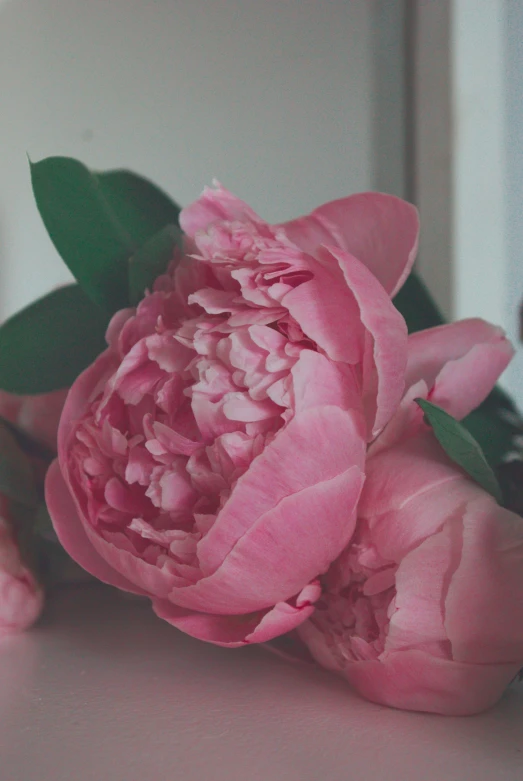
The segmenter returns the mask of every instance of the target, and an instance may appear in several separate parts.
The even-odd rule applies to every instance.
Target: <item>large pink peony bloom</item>
[[[29,627],[39,617],[43,604],[43,594],[32,573],[22,561],[19,550],[7,520],[8,510],[7,502],[4,497],[0,497],[0,641],[6,636],[20,632]]]
[[[492,705],[523,664],[523,519],[504,509],[452,464],[423,422],[420,409],[412,399],[427,396],[457,416],[464,416],[482,401],[509,360],[513,351],[501,332],[481,321],[471,320],[426,331],[410,337],[409,382],[413,383],[393,419],[371,446],[354,539],[326,576],[326,589],[312,618],[297,630],[319,663],[343,675],[362,695],[377,702],[401,708],[457,715],[474,713]]]
[[[59,431],[59,457],[47,475],[47,501],[59,538],[72,557],[96,577],[121,588],[150,596],[157,614],[190,634],[225,646],[261,642],[294,628],[311,614],[319,592],[318,579],[352,537],[363,477],[366,442],[384,427],[402,398],[407,354],[406,326],[389,299],[409,271],[416,251],[418,224],[414,207],[388,195],[359,195],[325,205],[309,216],[281,226],[269,226],[242,202],[219,186],[182,211],[181,221],[192,256],[159,280],[137,309],[116,314],[108,330],[109,349],[76,381],[68,396]]]

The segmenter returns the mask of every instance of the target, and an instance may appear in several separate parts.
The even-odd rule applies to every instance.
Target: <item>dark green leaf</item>
[[[504,501],[504,506],[508,509],[518,514],[523,516],[523,460],[515,458],[498,466],[496,473],[498,479],[502,490]]]
[[[484,401],[482,406],[486,409],[493,409],[498,411],[503,409],[509,412],[517,413],[517,408],[506,392],[497,385],[491,392],[485,401]]]
[[[67,158],[53,157],[31,165],[31,175],[34,194],[38,208],[50,237],[63,260],[90,298],[111,312],[127,305],[126,274],[126,260],[136,248],[131,236],[117,218],[101,187],[98,179],[80,162]]]
[[[131,305],[137,305],[144,295],[145,289],[151,289],[156,278],[165,272],[170,262],[173,258],[176,246],[181,246],[181,231],[177,225],[168,225],[158,233],[143,246],[129,260],[129,297]]]
[[[414,271],[412,272],[395,298],[393,302],[406,321],[409,333],[444,324],[444,319],[436,304],[432,298],[424,284]]]
[[[33,470],[30,461],[19,447],[14,437],[6,427],[0,424],[0,493],[4,495],[9,499],[25,506],[35,507],[39,499],[34,480]]]
[[[462,424],[478,442],[489,464],[495,469],[503,462],[506,455],[515,449],[514,438],[522,433],[519,428],[503,418],[499,411],[506,408],[490,406],[485,402],[463,420]]]
[[[141,177],[126,171],[112,171],[98,174],[92,172],[80,162],[71,158],[51,157],[31,165],[32,186],[37,205],[49,235],[62,258],[89,297],[111,314],[115,311],[128,305],[127,264],[129,258],[152,236],[168,223],[177,223],[179,208],[151,183]]]
[[[449,457],[457,464],[476,482],[496,499],[500,504],[502,500],[501,490],[497,478],[488,463],[478,443],[464,426],[441,408],[423,399],[415,399],[423,411],[426,419],[431,426],[437,439]]]
[[[70,386],[76,378],[106,347],[105,334],[108,317],[90,301],[77,284],[57,289],[7,320],[0,328],[0,388],[18,394],[38,394]]]
[[[496,467],[501,463],[506,454],[512,450],[514,436],[518,434],[517,422],[510,422],[502,411],[512,412],[517,417],[516,408],[502,388],[495,387],[483,403],[462,421],[462,425],[468,430],[477,441],[491,466]],[[413,271],[393,302],[405,319],[410,333],[441,325],[445,321],[440,311],[421,279]]]
[[[167,225],[172,224],[177,226],[180,209],[164,192],[148,180],[134,173],[124,170],[114,170],[105,172],[97,172],[96,176],[103,192],[118,220],[125,228],[132,238],[135,247],[139,247],[155,234]]]

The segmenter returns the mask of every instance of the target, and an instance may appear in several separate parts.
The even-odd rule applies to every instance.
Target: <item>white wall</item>
[[[453,187],[454,191],[453,224],[454,241],[453,272],[456,317],[480,316],[504,327],[516,348],[516,356],[503,378],[503,384],[523,410],[523,352],[519,330],[519,308],[523,298],[523,0],[453,0],[451,46],[453,66],[452,92],[454,116],[453,149]]]
[[[514,343],[518,346],[517,354],[507,373],[507,381],[511,390],[515,395],[522,410],[523,408],[523,349],[520,328],[520,309],[523,305],[523,0],[511,0],[507,3],[504,32],[506,44],[504,55],[505,92],[505,139],[506,157],[505,180],[507,277],[509,282],[504,291],[504,301],[508,315],[507,327]]]
[[[417,25],[415,118],[416,130],[416,198],[421,214],[420,266],[422,274],[447,316],[455,319],[478,316],[500,325],[506,330],[516,348],[516,357],[501,381],[523,410],[523,350],[519,330],[519,307],[523,300],[523,0],[413,0]]]
[[[505,146],[505,64],[506,44],[505,11],[509,4],[504,0],[453,0],[451,38],[451,55],[453,67],[452,99],[453,115],[453,185],[454,199],[453,222],[454,246],[454,314],[457,318],[479,316],[509,328],[509,314],[506,307],[505,291],[509,282],[507,271],[507,242],[506,183],[508,159]]]
[[[375,145],[386,133],[388,121],[397,138],[402,106],[396,101],[380,116],[375,98],[387,77],[380,68],[378,81],[374,55],[378,42],[391,36],[391,24],[402,25],[390,8],[402,4],[393,0],[179,0],[0,0],[0,315],[6,316],[68,276],[45,234],[31,197],[26,152],[35,160],[54,154],[76,156],[95,168],[130,167],[152,178],[185,205],[215,176],[247,200],[268,219],[279,220],[301,213],[329,199],[384,184],[390,190],[401,175],[400,152],[388,151],[392,173],[383,170],[383,153],[378,171]],[[380,56],[388,58],[391,88],[397,90],[400,51],[394,34]]]
[[[420,211],[421,231],[417,268],[445,316],[450,319],[453,315],[454,295],[452,280],[452,264],[453,242],[452,219],[453,197],[452,164],[453,141],[451,95],[452,73],[450,46],[451,12],[452,0],[411,0],[412,38],[410,56],[412,87],[411,103],[412,119],[412,145],[410,149],[412,172],[411,184],[416,204]]]

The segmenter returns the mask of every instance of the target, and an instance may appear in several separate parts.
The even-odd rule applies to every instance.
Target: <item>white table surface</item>
[[[147,605],[126,599],[103,587],[93,586],[58,594],[40,625],[28,634],[0,643],[0,781],[382,781],[521,781],[523,777],[523,686],[514,686],[495,709],[478,717],[448,718],[394,711],[362,701],[339,680],[321,671],[293,666],[257,648],[229,651],[195,641],[155,618]]]

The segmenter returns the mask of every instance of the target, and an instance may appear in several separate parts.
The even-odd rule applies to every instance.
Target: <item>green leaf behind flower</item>
[[[516,408],[508,396],[500,387],[496,386],[483,403],[463,420],[462,424],[478,442],[488,462],[493,468],[497,468],[507,454],[514,449],[513,443],[514,437],[521,433],[521,419],[518,425]],[[412,272],[393,302],[405,319],[410,333],[444,324],[445,320],[437,305],[424,284],[416,273]],[[513,413],[514,420],[510,421],[507,411]]]
[[[129,297],[131,305],[136,306],[143,297],[146,290],[151,289],[155,279],[165,272],[174,255],[176,246],[181,248],[182,240],[182,233],[178,225],[167,225],[132,256],[129,261]]]
[[[149,239],[169,223],[177,224],[180,209],[161,190],[144,178],[127,171],[92,172],[78,160],[64,157],[49,157],[37,163],[30,163],[33,190],[38,208],[50,237],[62,258],[88,296],[110,314],[128,305],[128,261]]]
[[[480,446],[471,434],[462,424],[441,408],[423,399],[416,399],[417,403],[424,412],[425,418],[432,428],[437,439],[451,460],[459,466],[477,483],[500,503],[502,502],[502,493],[496,476],[488,463]]]
[[[78,285],[74,284],[57,289],[14,315],[0,327],[0,388],[16,394],[38,394],[69,387],[79,374],[106,348],[105,333],[109,317],[89,299]]]
[[[98,180],[106,199],[119,222],[129,234],[135,246],[139,247],[155,234],[167,225],[172,224],[178,225],[180,207],[157,186],[145,178],[135,173],[125,170],[112,170],[93,174]]]
[[[412,272],[394,299],[393,302],[406,321],[409,333],[440,325],[445,322],[443,316],[435,302],[429,293],[425,285],[416,273]]]

